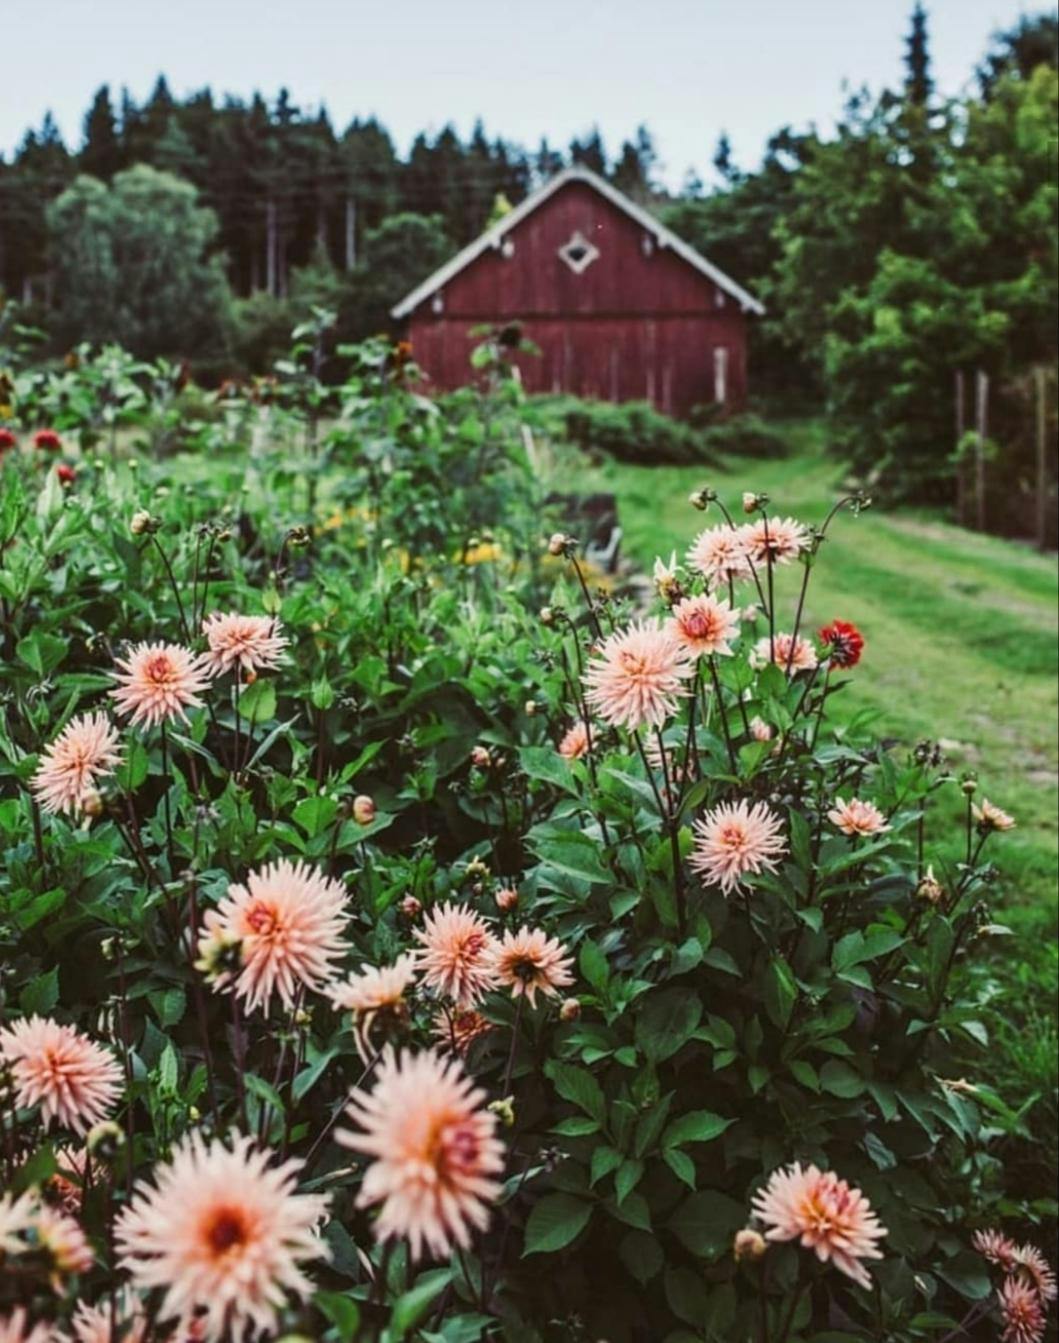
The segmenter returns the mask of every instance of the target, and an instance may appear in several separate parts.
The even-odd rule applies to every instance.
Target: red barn
[[[452,389],[467,382],[474,327],[520,321],[527,337],[540,348],[540,356],[519,359],[525,387],[534,392],[565,392],[612,401],[645,400],[666,413],[685,416],[695,405],[712,401],[738,406],[746,395],[747,314],[761,314],[764,308],[747,291],[605,180],[578,165],[560,172],[411,292],[391,312],[405,323],[416,361],[439,388]]]

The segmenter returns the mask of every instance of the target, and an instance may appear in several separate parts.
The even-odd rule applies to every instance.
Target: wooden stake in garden
[[[976,376],[975,413],[976,419],[975,488],[976,528],[983,532],[986,526],[985,469],[985,457],[988,420],[989,374],[979,369]]]
[[[1036,391],[1036,546],[1042,552],[1047,548],[1048,532],[1049,500],[1047,458],[1047,374],[1044,366],[1037,366],[1034,371]]]
[[[965,387],[963,369],[956,369],[954,377],[955,429],[955,441],[957,457],[956,466],[956,485],[957,493],[956,506],[957,520],[960,525],[967,525],[967,477],[963,443],[965,431]]]

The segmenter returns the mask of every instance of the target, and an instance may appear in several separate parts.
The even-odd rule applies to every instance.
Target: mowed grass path
[[[1055,922],[1057,854],[1057,670],[1057,575],[1055,561],[1021,545],[959,529],[926,512],[870,510],[857,517],[843,511],[832,523],[811,580],[803,628],[811,630],[837,616],[854,621],[867,637],[866,657],[834,705],[846,713],[867,707],[876,712],[879,732],[909,746],[922,738],[942,739],[953,769],[974,768],[980,776],[980,792],[1017,816],[1018,826],[997,849],[1011,903],[1032,902],[1049,925]],[[738,518],[743,490],[768,492],[771,512],[819,524],[840,492],[842,468],[826,454],[822,426],[811,420],[781,425],[795,451],[779,461],[729,461],[724,469],[631,466],[615,462],[563,471],[562,488],[611,490],[617,495],[626,553],[648,570],[656,555],[683,554],[697,530],[723,521],[716,508],[702,515],[687,503],[690,491],[710,483]],[[791,566],[778,580],[779,625],[790,629],[802,569]],[[940,794],[938,822],[957,822],[962,800],[954,784]],[[954,826],[948,825],[947,853],[956,854]]]

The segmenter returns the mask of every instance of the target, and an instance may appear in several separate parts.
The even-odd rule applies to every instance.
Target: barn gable
[[[536,312],[569,311],[590,303],[594,311],[627,307],[627,297],[607,294],[606,273],[621,275],[626,293],[630,283],[629,266],[656,258],[649,282],[663,308],[684,308],[709,303],[711,294],[717,307],[731,299],[741,311],[761,315],[765,308],[739,284],[604,179],[582,166],[571,166],[556,175],[414,289],[391,312],[395,319],[405,319],[429,300],[434,313],[455,311],[446,302],[450,286],[462,312],[468,302],[481,304],[481,316],[529,316]],[[560,230],[520,226],[561,194],[544,218],[554,219]],[[533,251],[533,267],[508,268],[499,263],[513,259],[524,246]],[[708,283],[689,289],[686,274],[666,284],[667,275],[689,268]],[[519,291],[518,279],[532,274],[538,278],[531,293]],[[583,274],[594,282],[581,286],[564,284],[565,273],[574,279]],[[600,212],[600,198],[612,208]],[[666,298],[684,292],[675,304]],[[604,244],[609,249],[609,266],[605,262]]]

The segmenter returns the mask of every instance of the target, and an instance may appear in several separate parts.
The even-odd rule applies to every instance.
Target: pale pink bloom
[[[741,528],[743,540],[750,559],[754,565],[764,565],[771,553],[773,563],[785,564],[797,559],[798,555],[809,547],[809,535],[805,527],[792,518],[762,518]]]
[[[63,1291],[63,1278],[90,1270],[95,1259],[83,1229],[73,1217],[47,1204],[41,1204],[35,1212],[32,1223],[32,1231],[39,1250],[46,1262],[52,1288],[57,1292]]]
[[[494,898],[498,909],[503,913],[508,913],[517,908],[519,901],[518,891],[511,887],[502,887],[496,891]]]
[[[793,675],[801,671],[814,669],[818,664],[818,658],[812,643],[800,637],[796,639],[788,632],[776,632],[772,639],[766,636],[758,640],[753,649],[750,660],[754,666],[763,667],[771,661],[785,671]]]
[[[607,637],[585,671],[586,699],[607,723],[635,730],[644,725],[658,727],[676,711],[678,699],[687,694],[681,683],[695,673],[687,651],[669,631],[649,622],[633,623],[626,629]]]
[[[36,1194],[31,1191],[16,1197],[9,1193],[0,1196],[0,1263],[6,1257],[14,1257],[22,1253],[27,1247],[24,1233],[32,1227],[33,1214],[37,1206]]]
[[[692,656],[715,655],[732,655],[730,641],[738,636],[740,627],[739,611],[733,610],[728,602],[705,594],[686,598],[673,607],[666,628]]]
[[[439,994],[452,998],[460,1008],[472,1007],[495,982],[490,955],[495,939],[487,924],[469,907],[447,903],[428,912],[414,936],[424,947],[416,954],[425,984]]]
[[[27,1108],[40,1104],[45,1126],[50,1127],[55,1120],[83,1136],[91,1126],[105,1118],[118,1099],[122,1089],[122,1069],[108,1051],[72,1027],[35,1015],[15,1021],[10,1027],[0,1030],[0,1055],[11,1067],[17,1106]]]
[[[405,953],[391,967],[367,967],[329,990],[328,995],[338,1009],[350,1012],[354,1018],[354,1032],[359,1052],[366,1062],[371,1055],[371,1030],[380,1014],[396,1022],[407,1020],[408,1012],[404,994],[414,982],[416,971],[416,958],[414,953]]]
[[[86,799],[95,793],[98,780],[113,771],[120,762],[119,736],[105,714],[98,712],[73,718],[42,755],[30,785],[42,808],[48,812],[80,812]]]
[[[221,675],[238,667],[241,671],[254,673],[275,668],[283,659],[288,640],[280,632],[280,623],[276,617],[213,613],[201,622],[209,648],[204,661],[213,675]]]
[[[61,1335],[53,1331],[50,1325],[42,1323],[31,1326],[24,1308],[20,1306],[15,1308],[11,1314],[0,1317],[0,1343],[60,1343]]]
[[[148,1319],[142,1308],[128,1292],[117,1295],[115,1318],[116,1329],[112,1329],[112,1314],[108,1300],[103,1305],[91,1306],[83,1302],[79,1303],[71,1321],[74,1343],[143,1343],[146,1333]]]
[[[1000,809],[983,797],[981,805],[972,804],[972,813],[981,831],[1006,831],[1016,827],[1016,822],[1009,814]]]
[[[504,1149],[495,1135],[497,1116],[484,1107],[487,1094],[465,1075],[458,1059],[444,1060],[433,1051],[400,1057],[387,1050],[372,1092],[355,1088],[350,1097],[348,1114],[360,1131],[340,1131],[338,1141],[373,1158],[365,1174],[358,1199],[359,1206],[383,1204],[374,1227],[376,1239],[405,1238],[413,1259],[419,1258],[425,1246],[435,1257],[447,1257],[454,1245],[469,1246],[471,1228],[484,1230],[501,1187],[497,1180],[504,1167]]]
[[[202,657],[179,645],[160,643],[142,643],[132,647],[124,658],[115,659],[118,671],[113,674],[119,686],[111,692],[119,712],[130,715],[132,724],[152,725],[175,718],[187,721],[186,709],[203,704],[199,694],[208,685],[208,673]]]
[[[494,972],[499,983],[510,988],[513,999],[525,995],[534,1007],[538,989],[547,996],[558,996],[559,990],[573,983],[574,977],[571,972],[572,958],[565,955],[565,948],[557,939],[548,937],[543,930],[523,928],[514,933],[509,932],[493,947],[492,960]]]
[[[474,1040],[494,1029],[493,1024],[473,1008],[463,1009],[455,1008],[450,1010],[443,1009],[435,1015],[432,1028],[432,1034],[439,1047],[461,1055],[466,1054]]]
[[[1000,1343],[1041,1343],[1045,1335],[1046,1323],[1045,1309],[1037,1292],[1028,1283],[1017,1277],[1009,1277],[1001,1286],[997,1295],[1004,1327]]]
[[[771,740],[773,736],[773,728],[768,724],[759,716],[755,716],[750,722],[750,730],[752,738],[756,741],[761,742],[766,742]]]
[[[1043,1302],[1051,1302],[1057,1300],[1057,1282],[1055,1274],[1038,1248],[1028,1243],[1016,1248],[1013,1255],[1015,1273],[1035,1289]]]
[[[94,1167],[86,1147],[75,1148],[63,1145],[54,1151],[58,1170],[48,1179],[48,1188],[57,1197],[63,1209],[73,1215],[79,1214],[83,1201],[84,1188]]]
[[[240,1337],[248,1325],[252,1332],[272,1334],[288,1296],[310,1296],[314,1286],[299,1266],[302,1261],[326,1257],[327,1251],[316,1230],[327,1209],[327,1196],[295,1193],[296,1160],[273,1166],[268,1150],[255,1150],[252,1139],[241,1136],[231,1148],[216,1139],[208,1145],[194,1132],[175,1148],[169,1161],[154,1168],[153,1183],[140,1182],[115,1224],[115,1239],[122,1267],[130,1273],[134,1288],[143,1291],[165,1289],[159,1316],[187,1319],[200,1312],[206,1340]]]
[[[689,566],[710,580],[728,582],[750,577],[752,570],[742,529],[737,529],[724,525],[703,531],[693,542],[688,552],[687,559]]]
[[[215,911],[207,912],[199,947],[205,959],[219,941],[230,940],[241,945],[241,969],[214,976],[215,987],[223,989],[231,985],[236,996],[245,999],[248,1012],[262,1004],[267,1012],[274,992],[289,1009],[300,986],[318,992],[334,977],[334,962],[346,952],[342,931],[350,916],[344,912],[348,897],[344,886],[302,863],[280,860],[248,875],[245,885],[233,883]]]
[[[588,732],[584,723],[579,721],[572,726],[563,737],[558,748],[561,756],[568,760],[574,760],[582,758],[590,749],[591,745]]]
[[[745,876],[766,870],[774,872],[787,846],[782,834],[783,821],[762,802],[751,805],[745,798],[736,803],[724,803],[705,812],[693,827],[695,843],[689,864],[710,884],[718,884],[725,895],[743,886]]]
[[[862,1192],[830,1171],[822,1172],[814,1165],[803,1168],[798,1162],[787,1168],[773,1171],[766,1187],[758,1191],[753,1200],[753,1212],[766,1225],[766,1240],[782,1242],[798,1240],[803,1247],[813,1249],[821,1262],[830,1262],[859,1285],[869,1290],[872,1281],[862,1260],[883,1258],[875,1242],[888,1235]]]
[[[827,813],[828,819],[840,830],[848,836],[869,836],[887,831],[891,828],[887,823],[884,814],[871,802],[852,797],[848,802],[838,796],[832,809]]]

